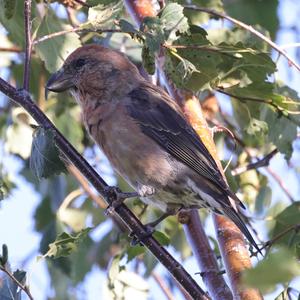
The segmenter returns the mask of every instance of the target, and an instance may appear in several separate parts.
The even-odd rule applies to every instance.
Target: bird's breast
[[[142,132],[140,127],[129,115],[125,106],[120,103],[109,103],[104,104],[93,110],[86,108],[84,111],[84,118],[86,126],[90,134],[103,151],[116,171],[122,176],[135,188],[140,184],[151,185],[157,187],[166,185],[176,177],[178,172],[172,159],[167,152],[151,139]]]

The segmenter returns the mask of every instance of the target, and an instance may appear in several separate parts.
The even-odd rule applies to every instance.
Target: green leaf
[[[159,16],[163,29],[165,33],[166,41],[171,42],[177,39],[178,37],[177,33],[184,33],[188,32],[189,28],[188,21],[186,17],[184,16],[183,11],[183,7],[180,5],[176,3],[168,3],[163,9],[160,13]]]
[[[8,16],[5,6],[6,7],[9,2],[13,2],[9,4],[11,5],[14,1],[15,3],[15,0],[0,0],[0,22],[3,26],[8,32],[8,38],[15,44],[21,47],[23,47],[25,43],[24,26],[23,3],[25,2],[21,1],[16,1],[16,5],[14,8],[13,16],[10,17],[11,13],[11,11]],[[35,15],[35,7],[34,5],[32,10],[33,18]],[[9,17],[11,18],[6,18]]]
[[[140,255],[145,253],[145,247],[137,245],[136,246],[130,247],[128,248],[126,252],[127,256],[127,263],[131,261],[136,257]]]
[[[70,258],[71,270],[71,276],[73,283],[77,284],[83,281],[88,272],[90,271],[95,262],[95,261],[91,259],[91,250],[94,244],[94,241],[88,236],[86,236],[83,242],[80,242],[77,246],[77,251],[73,252],[69,258]]]
[[[88,21],[80,26],[83,28],[91,28],[95,30],[108,29],[110,29],[114,22],[120,15],[122,11],[123,7],[123,5],[122,1],[113,1],[109,3],[100,4],[96,6],[89,8],[88,15]]]
[[[268,186],[264,186],[259,189],[259,193],[255,202],[255,209],[256,213],[260,214],[264,212],[270,206],[272,198],[272,189]]]
[[[250,25],[256,25],[258,24],[267,29],[271,34],[272,39],[274,40],[278,28],[279,22],[277,11],[279,1],[277,0],[259,1],[261,0],[240,0],[236,2],[224,1],[224,3],[226,12],[231,16]]]
[[[71,144],[75,146],[80,152],[84,150],[83,148],[83,144],[82,143],[84,135],[83,126],[81,120],[80,121],[81,116],[81,112],[79,106],[74,106],[76,107],[70,107],[57,117],[54,116],[55,120],[55,123],[57,127],[63,135],[67,137]],[[57,101],[65,101],[61,99]]]
[[[235,27],[231,28],[212,28],[207,30],[208,35],[208,39],[210,40],[212,44],[217,45],[225,43],[232,46],[238,44],[242,44],[246,49],[249,48],[262,51],[262,52],[267,53],[269,50],[270,46],[265,42],[249,31],[239,27]],[[269,32],[258,25],[252,27],[267,37],[270,37]]]
[[[297,125],[293,123],[288,119],[284,116],[280,115],[269,108],[265,108],[262,112],[263,117],[268,124],[270,129],[268,132],[268,138],[269,142],[273,143],[281,153],[285,154],[285,159],[289,160],[292,154],[293,150],[292,144],[297,136]]]
[[[45,63],[47,70],[52,73],[58,70],[61,66],[68,55],[81,45],[78,35],[75,33],[70,33],[55,37],[39,43],[35,47],[36,51],[39,56]],[[37,38],[39,38],[52,33],[57,32],[64,30],[70,29],[61,19],[56,16],[54,12],[49,8],[41,23],[37,31]]]
[[[26,159],[29,157],[31,148],[32,138],[32,128],[30,127],[30,123],[35,123],[30,115],[22,108],[17,107],[12,110],[12,114],[13,124],[9,126],[6,131],[5,146],[5,150],[10,153],[19,154],[22,158]]]
[[[13,272],[13,276],[22,284],[25,284],[26,280],[26,272],[23,270],[21,270],[17,269],[17,270]]]
[[[119,19],[118,25],[122,31],[130,34],[133,39],[142,40],[143,38],[142,33],[136,29],[134,25],[127,21],[128,20],[121,19],[120,21]]]
[[[197,25],[202,24],[206,22],[211,18],[215,18],[217,17],[212,17],[210,14],[198,11],[191,10],[189,9],[185,9],[185,14],[188,18],[191,23]],[[200,7],[211,9],[215,10],[219,12],[224,12],[222,0],[191,0],[193,1],[188,1],[188,4],[196,5]],[[186,4],[187,0],[181,0],[180,3],[182,3]]]
[[[268,131],[268,126],[266,122],[258,120],[259,119],[251,118],[250,121],[248,128],[246,130],[248,134],[252,135],[256,135],[258,134],[263,135],[267,133]]]
[[[56,239],[53,243],[49,244],[49,248],[48,252],[43,256],[45,257],[52,257],[56,259],[56,258],[65,257],[69,256],[70,254],[77,250],[78,246],[79,243],[83,242],[89,232],[92,228],[87,228],[82,230],[76,234],[71,235],[65,232],[61,233]]]
[[[144,46],[142,49],[142,59],[143,65],[146,71],[151,75],[153,75],[155,71],[155,57],[153,53],[151,52],[150,51],[148,47]]]
[[[88,217],[88,212],[81,209],[75,208],[65,208],[63,209],[59,209],[58,214],[58,219],[62,222],[68,225],[74,232],[78,232],[82,230],[86,225],[87,215]]]
[[[170,241],[169,237],[164,233],[160,231],[156,231],[153,233],[153,237],[158,240],[158,242],[162,245],[166,246],[169,245]]]
[[[285,158],[289,159],[292,153],[292,144],[297,135],[297,124],[300,122],[291,113],[290,115],[291,107],[296,112],[299,102],[297,98],[290,98],[295,95],[286,89],[281,90],[278,86],[268,82],[262,82],[258,83],[253,83],[241,88],[237,86],[225,89],[224,91],[241,99],[239,101],[235,100],[233,104],[235,111],[235,115],[240,124],[241,128],[248,128],[252,118],[262,121],[268,124],[268,129],[266,137],[260,135],[260,145],[264,144],[267,142],[273,143],[281,153],[285,154]],[[257,139],[252,127],[249,132],[254,139]],[[266,126],[264,124],[262,133],[266,131]],[[255,145],[254,140],[252,140],[250,145]],[[282,94],[277,93],[282,91]]]
[[[145,36],[145,44],[144,46],[148,48],[151,54],[153,54],[158,51],[163,43],[167,41],[169,44],[178,39],[180,35],[179,34],[187,33],[189,29],[189,26],[186,18],[183,13],[183,7],[175,3],[171,3],[167,4],[157,17],[145,17],[141,26],[141,30]]]
[[[4,5],[3,10],[4,8],[4,14],[5,16],[8,20],[12,18],[15,12],[16,4],[16,0],[3,0]]]
[[[48,177],[66,171],[65,166],[59,157],[59,151],[54,141],[55,136],[55,132],[51,129],[45,129],[41,127],[38,127],[34,134],[30,159],[30,168],[39,179]]]
[[[108,274],[108,280],[109,288],[112,289],[114,288],[114,284],[116,280],[118,275],[121,271],[123,269],[125,269],[121,266],[120,265],[121,255],[115,255],[112,260],[110,264],[110,266]]]
[[[51,201],[48,195],[46,198],[45,196],[37,207],[34,215],[35,223],[35,227],[36,231],[42,232],[49,227],[49,223],[50,224],[55,220],[56,216],[57,215],[53,212],[53,208],[51,206]]]
[[[8,248],[6,244],[3,244],[2,247],[2,252],[0,256],[0,262],[1,266],[5,266],[6,262],[7,264],[8,258]]]
[[[292,204],[286,208],[281,212],[275,216],[275,222],[276,220],[275,226],[271,234],[272,238],[273,238],[279,235],[290,227],[300,223],[300,201],[299,201]],[[283,235],[280,239],[276,240],[275,244],[284,245],[290,247],[296,248],[300,242],[300,232],[295,230],[290,230],[287,234]]]
[[[148,251],[146,251],[144,255],[143,260],[146,270],[144,274],[145,277],[149,277],[154,269],[158,263],[157,259]]]
[[[164,31],[162,26],[161,21],[158,17],[145,17],[142,24],[141,25],[141,29],[145,35],[145,44],[144,46],[148,48],[150,52],[154,55],[155,52],[159,51],[160,47],[160,45],[164,43],[165,39]]]
[[[273,291],[276,287],[276,285],[280,283],[284,284],[288,282],[296,276],[300,275],[300,271],[299,264],[292,254],[287,248],[281,248],[276,251],[269,254],[252,269],[246,270],[243,275],[243,281],[247,286],[254,287],[264,292],[269,292]]]
[[[16,186],[12,181],[8,175],[3,175],[2,179],[1,177],[0,180],[0,201],[7,197]]]

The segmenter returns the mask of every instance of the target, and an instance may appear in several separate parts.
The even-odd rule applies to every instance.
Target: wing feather
[[[160,90],[155,90],[154,87],[150,86],[141,86],[133,91],[129,94],[130,100],[127,106],[130,115],[140,126],[143,132],[154,140],[170,154],[188,166],[200,175],[211,181],[220,189],[224,191],[229,195],[230,191],[219,170],[216,163],[205,146],[192,127],[188,124],[178,107],[177,110],[174,103],[166,93],[162,95]],[[151,96],[151,103],[149,100]]]

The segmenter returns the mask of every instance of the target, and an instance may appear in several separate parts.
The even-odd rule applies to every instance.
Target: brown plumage
[[[139,73],[137,69],[122,53],[97,45],[86,45],[73,52],[67,59],[62,68],[49,79],[46,89],[56,92],[69,90],[82,109],[85,126],[92,137],[106,155],[114,168],[139,194],[144,202],[156,205],[165,211],[176,208],[198,208],[205,207],[217,213],[226,215],[237,225],[251,243],[259,249],[243,221],[230,202],[235,201],[237,205],[244,206],[234,193],[230,190],[223,178],[214,160],[197,134],[186,120],[180,108],[170,96],[160,88],[146,81]]]

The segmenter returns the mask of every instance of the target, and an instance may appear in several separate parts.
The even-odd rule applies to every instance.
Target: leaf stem
[[[225,19],[246,30],[257,36],[259,38],[265,42],[278,52],[279,54],[283,56],[287,59],[289,64],[294,66],[299,72],[300,70],[300,65],[295,62],[283,49],[267,37],[255,29],[251,26],[244,23],[238,20],[223,13],[215,11],[216,10],[196,6],[194,5],[186,5],[185,8],[188,9],[199,11],[213,15],[217,17]]]
[[[102,33],[128,33],[126,32],[125,32],[120,29],[90,29],[79,27],[72,27],[72,28],[65,30],[57,32],[52,33],[41,37],[36,39],[33,41],[33,45],[35,45],[50,39],[56,37],[71,33],[76,33],[93,32],[101,34]]]

